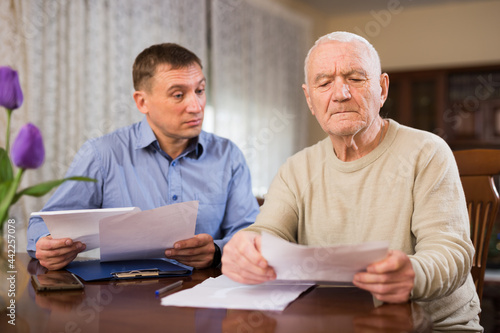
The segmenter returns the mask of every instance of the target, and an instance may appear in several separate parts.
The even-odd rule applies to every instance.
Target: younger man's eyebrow
[[[176,84],[168,88],[167,92],[169,92],[173,90],[183,90],[189,87],[189,85],[185,84]],[[198,86],[206,82],[206,78],[203,78],[197,83],[197,87]]]

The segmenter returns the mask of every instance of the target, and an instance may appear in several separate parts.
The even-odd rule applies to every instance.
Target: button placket
[[[181,186],[182,182],[180,170],[179,161],[175,160],[171,162],[169,169],[169,184],[170,199],[172,202],[176,202],[180,200],[181,198],[182,189]]]

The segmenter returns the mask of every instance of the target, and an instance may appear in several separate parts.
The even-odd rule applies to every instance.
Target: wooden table
[[[16,301],[16,332],[93,332],[138,332],[142,333],[159,332],[199,332],[203,333],[222,332],[282,332],[286,333],[297,332],[305,333],[320,332],[431,332],[431,320],[418,305],[409,303],[393,305],[386,304],[375,307],[371,294],[354,287],[317,287],[303,294],[280,313],[265,311],[251,311],[220,309],[166,307],[161,305],[161,298],[155,296],[155,290],[180,279],[184,281],[182,288],[190,288],[210,277],[217,277],[221,270],[207,269],[195,270],[192,276],[181,278],[144,279],[114,282],[86,282],[84,291],[72,291],[35,293],[30,279],[23,279],[25,286],[17,285],[19,295]],[[17,258],[17,265],[27,267],[27,274],[39,274],[45,272],[36,260],[30,260],[27,254],[18,253]],[[0,324],[0,332],[10,332],[13,327],[4,323],[5,317]]]

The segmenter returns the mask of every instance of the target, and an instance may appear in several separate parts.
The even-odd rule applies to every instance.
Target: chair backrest
[[[498,192],[495,186],[493,176],[500,174],[500,150],[492,149],[473,149],[469,150],[462,150],[454,152],[466,198],[471,230],[471,237],[475,250],[475,254],[471,271],[479,298],[482,299],[484,279],[489,243],[493,227],[496,219],[496,215],[499,209],[500,201]]]

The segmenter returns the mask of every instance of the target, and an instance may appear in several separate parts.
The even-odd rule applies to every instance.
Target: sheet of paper
[[[181,240],[190,238],[194,236],[198,207],[198,201],[190,201],[164,206],[150,210],[138,212],[133,212],[117,216],[108,217],[100,221],[100,249],[101,261],[112,261],[121,260],[142,259],[160,257],[164,257],[164,251],[168,248],[172,248],[175,242]]]
[[[315,284],[270,284],[248,285],[238,283],[231,280],[227,277],[222,275],[216,278],[210,278],[190,289],[184,290],[178,292],[162,298],[161,304],[165,306],[212,308],[241,309],[250,310],[262,310],[283,311],[287,305],[296,299],[302,293]]]
[[[277,276],[277,280],[284,281],[307,281],[317,283],[351,282],[355,273],[364,270],[371,263],[381,260],[386,257],[388,249],[388,242],[372,242],[353,245],[346,245],[326,247],[315,247],[307,246],[291,243],[267,233],[262,233],[261,249],[262,255],[275,270]]]
[[[38,216],[42,217],[50,232],[53,238],[63,238],[68,237],[76,241],[80,241],[86,244],[86,252],[99,247],[99,221],[104,218],[121,214],[140,211],[138,207],[127,207],[125,208],[91,209],[85,210],[46,211],[32,213],[31,216]]]

